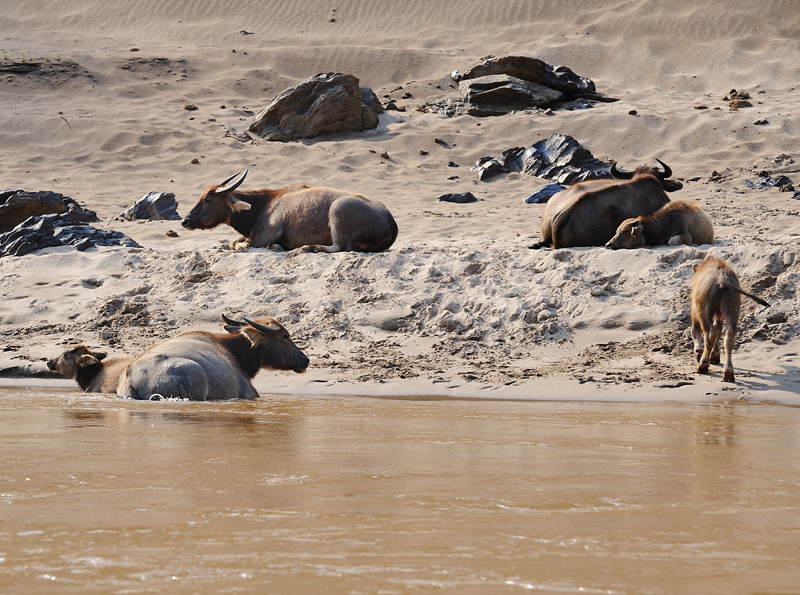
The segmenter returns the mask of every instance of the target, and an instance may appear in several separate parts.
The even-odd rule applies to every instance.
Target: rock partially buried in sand
[[[354,75],[338,73],[323,73],[312,77],[301,83],[284,91],[257,115],[248,130],[270,141],[287,141],[321,136],[336,133],[359,131],[377,128],[378,115],[384,111],[373,90],[359,85],[359,81]]]
[[[460,204],[478,202],[478,198],[477,198],[470,192],[466,192],[462,193],[453,193],[445,194],[436,199],[440,202],[448,202]]]
[[[181,218],[177,211],[177,202],[174,193],[156,192],[150,192],[139,200],[133,205],[119,215],[117,219],[128,220],[180,220]]]
[[[490,56],[477,65],[462,73],[455,70],[450,76],[459,84],[459,94],[420,105],[419,110],[448,116],[469,115],[480,117],[501,115],[532,108],[555,108],[560,106],[570,109],[591,107],[592,102],[611,102],[617,100],[596,92],[594,81],[576,74],[565,66],[554,67],[536,58],[521,56],[509,56],[498,58]]]
[[[8,230],[13,228],[31,217],[50,214],[67,214],[70,219],[77,223],[96,221],[97,217],[95,212],[84,208],[71,198],[51,191],[29,192],[22,190],[2,190],[0,194],[0,230]]]

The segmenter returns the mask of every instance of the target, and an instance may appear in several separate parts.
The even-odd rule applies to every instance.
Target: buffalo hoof
[[[710,363],[715,364],[719,364],[720,362],[720,354],[718,351],[711,354]]]
[[[701,374],[705,374],[708,373],[708,368],[709,370],[708,364],[700,364],[697,368],[697,372]]]
[[[726,382],[734,383],[735,382],[734,373],[732,369],[725,369],[723,375],[723,381]]]

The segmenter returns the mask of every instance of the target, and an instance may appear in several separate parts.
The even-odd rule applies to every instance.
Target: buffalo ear
[[[240,326],[225,325],[224,328],[226,331],[232,334],[236,334],[240,331],[242,330]]]
[[[698,268],[699,265],[698,264],[694,264],[693,267],[692,266],[694,272],[696,272]]]
[[[80,367],[87,367],[99,363],[99,359],[93,355],[89,354],[81,355],[77,362]]]
[[[642,236],[643,232],[643,227],[641,226],[642,225],[637,223],[632,226],[631,231],[632,236],[637,238]]]
[[[228,195],[228,204],[232,212],[239,212],[252,209],[251,204],[245,201],[239,200],[232,197]]]
[[[668,179],[664,179],[666,180],[662,180],[662,188],[667,192],[673,192],[679,190],[683,188],[683,184],[679,181]]]

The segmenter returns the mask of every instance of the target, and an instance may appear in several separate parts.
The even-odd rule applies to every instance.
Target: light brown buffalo
[[[84,392],[101,393],[115,393],[117,389],[119,378],[133,358],[120,358],[103,361],[106,357],[105,353],[93,350],[81,344],[68,349],[58,357],[47,361],[47,367],[65,377],[75,380]]]
[[[629,249],[647,246],[664,245],[674,246],[682,244],[700,245],[713,243],[714,239],[713,225],[711,219],[699,206],[683,201],[676,201],[667,204],[652,215],[627,219],[621,223],[612,239],[606,243],[606,248],[615,249]]]
[[[128,366],[119,381],[118,394],[136,399],[150,399],[154,396],[206,400],[254,399],[259,395],[250,381],[261,368],[304,372],[309,363],[308,357],[292,342],[286,329],[274,318],[254,320],[235,321],[223,316],[228,334],[192,331],[182,333],[145,351]]]
[[[712,257],[693,267],[695,273],[691,293],[691,305],[690,314],[695,354],[699,363],[697,369],[698,373],[708,373],[709,363],[719,363],[720,357],[718,343],[724,322],[726,328],[724,341],[726,359],[723,376],[725,382],[735,382],[732,364],[732,355],[738,323],[741,301],[740,294],[746,295],[761,305],[770,306],[766,301],[741,289],[737,275],[726,262],[718,258]]]
[[[236,190],[248,175],[246,171],[234,182],[226,186],[237,174],[205,190],[201,198],[181,224],[187,229],[209,229],[223,223],[231,226],[243,236],[233,244],[236,249],[252,247],[279,247],[285,250],[300,248],[310,251],[327,252],[351,251],[378,252],[388,249],[396,239],[398,231],[397,224],[389,211],[382,203],[351,192],[324,187],[290,186],[273,190],[265,189],[245,192]]]
[[[537,248],[548,246],[555,248],[587,246],[603,246],[613,237],[620,223],[629,218],[652,214],[670,201],[665,192],[671,192],[682,188],[682,183],[668,179],[673,172],[663,161],[657,160],[663,166],[663,171],[653,167],[643,166],[631,172],[619,171],[614,163],[610,171],[614,179],[591,180],[574,184],[551,197],[543,211],[541,227],[542,240],[530,247]]]

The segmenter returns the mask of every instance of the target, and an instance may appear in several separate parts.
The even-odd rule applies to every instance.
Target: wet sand
[[[776,404],[643,402],[638,403],[481,401],[304,396],[265,397],[252,403],[134,402],[60,388],[0,388],[0,504],[0,584],[3,592],[324,592],[595,593],[796,593],[800,550],[800,409]]]

